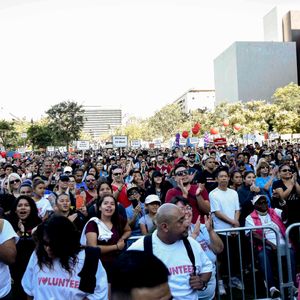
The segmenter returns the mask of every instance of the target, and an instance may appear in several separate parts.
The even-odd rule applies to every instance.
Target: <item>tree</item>
[[[78,140],[80,136],[80,132],[83,126],[84,121],[83,116],[84,110],[82,109],[82,105],[79,105],[75,102],[69,101],[65,101],[51,107],[46,113],[48,116],[49,121],[49,125],[56,140],[62,145],[66,145],[68,149],[70,143],[74,140]]]
[[[32,144],[32,148],[34,151],[35,147],[40,148],[45,148],[53,144],[53,138],[50,127],[47,125],[37,124],[33,124],[28,128],[27,133],[28,137],[27,135],[28,141],[29,139]]]
[[[17,138],[18,135],[17,134],[15,130],[14,123],[15,122],[4,121],[6,120],[0,120],[0,138],[5,149],[9,148],[10,147],[16,146]]]
[[[180,106],[177,104],[170,104],[165,106],[160,110],[153,115],[155,116],[150,117],[148,121],[149,127],[153,129],[154,136],[159,137],[163,137],[164,141],[168,140],[170,137],[175,135],[181,123],[183,123],[187,117],[181,110]]]
[[[283,133],[300,133],[300,86],[294,83],[291,83],[286,86],[278,89],[274,92],[273,98],[274,104],[279,106],[281,113],[277,113],[278,122],[282,124],[276,127]]]

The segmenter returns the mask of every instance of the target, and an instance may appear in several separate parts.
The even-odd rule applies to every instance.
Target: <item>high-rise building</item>
[[[300,11],[289,11],[288,13],[283,16],[283,40],[286,42],[295,42],[296,44],[297,63],[298,81],[298,86],[300,83]]]
[[[229,102],[259,100],[270,100],[276,89],[284,86],[292,82],[297,83],[297,71],[296,44],[292,42],[285,43],[281,42],[235,42],[214,60],[214,70],[216,97],[216,104],[223,102]]]
[[[84,111],[84,121],[83,132],[89,134],[94,138],[98,138],[102,134],[111,133],[114,128],[121,126],[122,122],[122,109],[105,108],[100,106],[83,106]]]
[[[184,113],[188,113],[194,110],[201,109],[205,109],[211,110],[214,108],[215,98],[215,92],[214,90],[206,89],[208,90],[200,89],[193,89],[189,90],[176,100],[173,102],[179,104],[179,105]]]

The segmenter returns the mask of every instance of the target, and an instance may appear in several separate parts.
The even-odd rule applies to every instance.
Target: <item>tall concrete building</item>
[[[193,89],[191,89],[186,92],[176,100],[173,102],[179,104],[179,105],[184,113],[188,113],[191,111],[199,109],[203,109],[208,108],[206,109],[211,110],[214,108],[215,100],[215,90]]]
[[[259,100],[270,100],[276,89],[292,82],[298,82],[297,75],[296,43],[292,42],[285,43],[281,42],[235,42],[214,60],[214,70],[216,97],[216,105],[224,101],[229,102]]]
[[[286,42],[295,42],[296,44],[297,63],[298,81],[298,86],[300,83],[300,11],[289,11],[288,13],[283,16],[283,40]]]
[[[122,113],[121,109],[108,108],[104,108],[100,106],[84,106],[83,109],[85,110],[84,117],[84,121],[83,132],[89,134],[94,138],[98,138],[102,134],[111,133],[112,130],[122,124]]]

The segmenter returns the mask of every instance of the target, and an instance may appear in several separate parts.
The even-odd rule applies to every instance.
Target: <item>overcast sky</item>
[[[36,0],[0,0],[0,118],[5,114],[12,114],[20,118],[25,116],[28,120],[40,118],[51,106],[65,100],[73,100],[84,105],[97,105],[122,108],[124,114],[148,117],[165,105],[174,101],[189,89],[214,89],[213,60],[235,41],[263,41],[263,17],[276,5],[284,5],[290,9],[299,8],[299,0],[226,0]]]

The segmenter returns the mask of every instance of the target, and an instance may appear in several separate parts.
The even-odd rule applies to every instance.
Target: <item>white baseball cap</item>
[[[71,172],[72,174],[73,170],[72,167],[68,166],[67,165],[64,169],[64,173],[69,172]]]
[[[261,194],[259,195],[254,196],[254,197],[251,201],[254,206],[255,204],[260,198],[264,197],[266,200],[266,196]]]
[[[148,195],[145,200],[145,204],[149,204],[155,202],[159,202],[161,205],[161,202],[158,196],[154,194],[150,194],[152,195]]]

